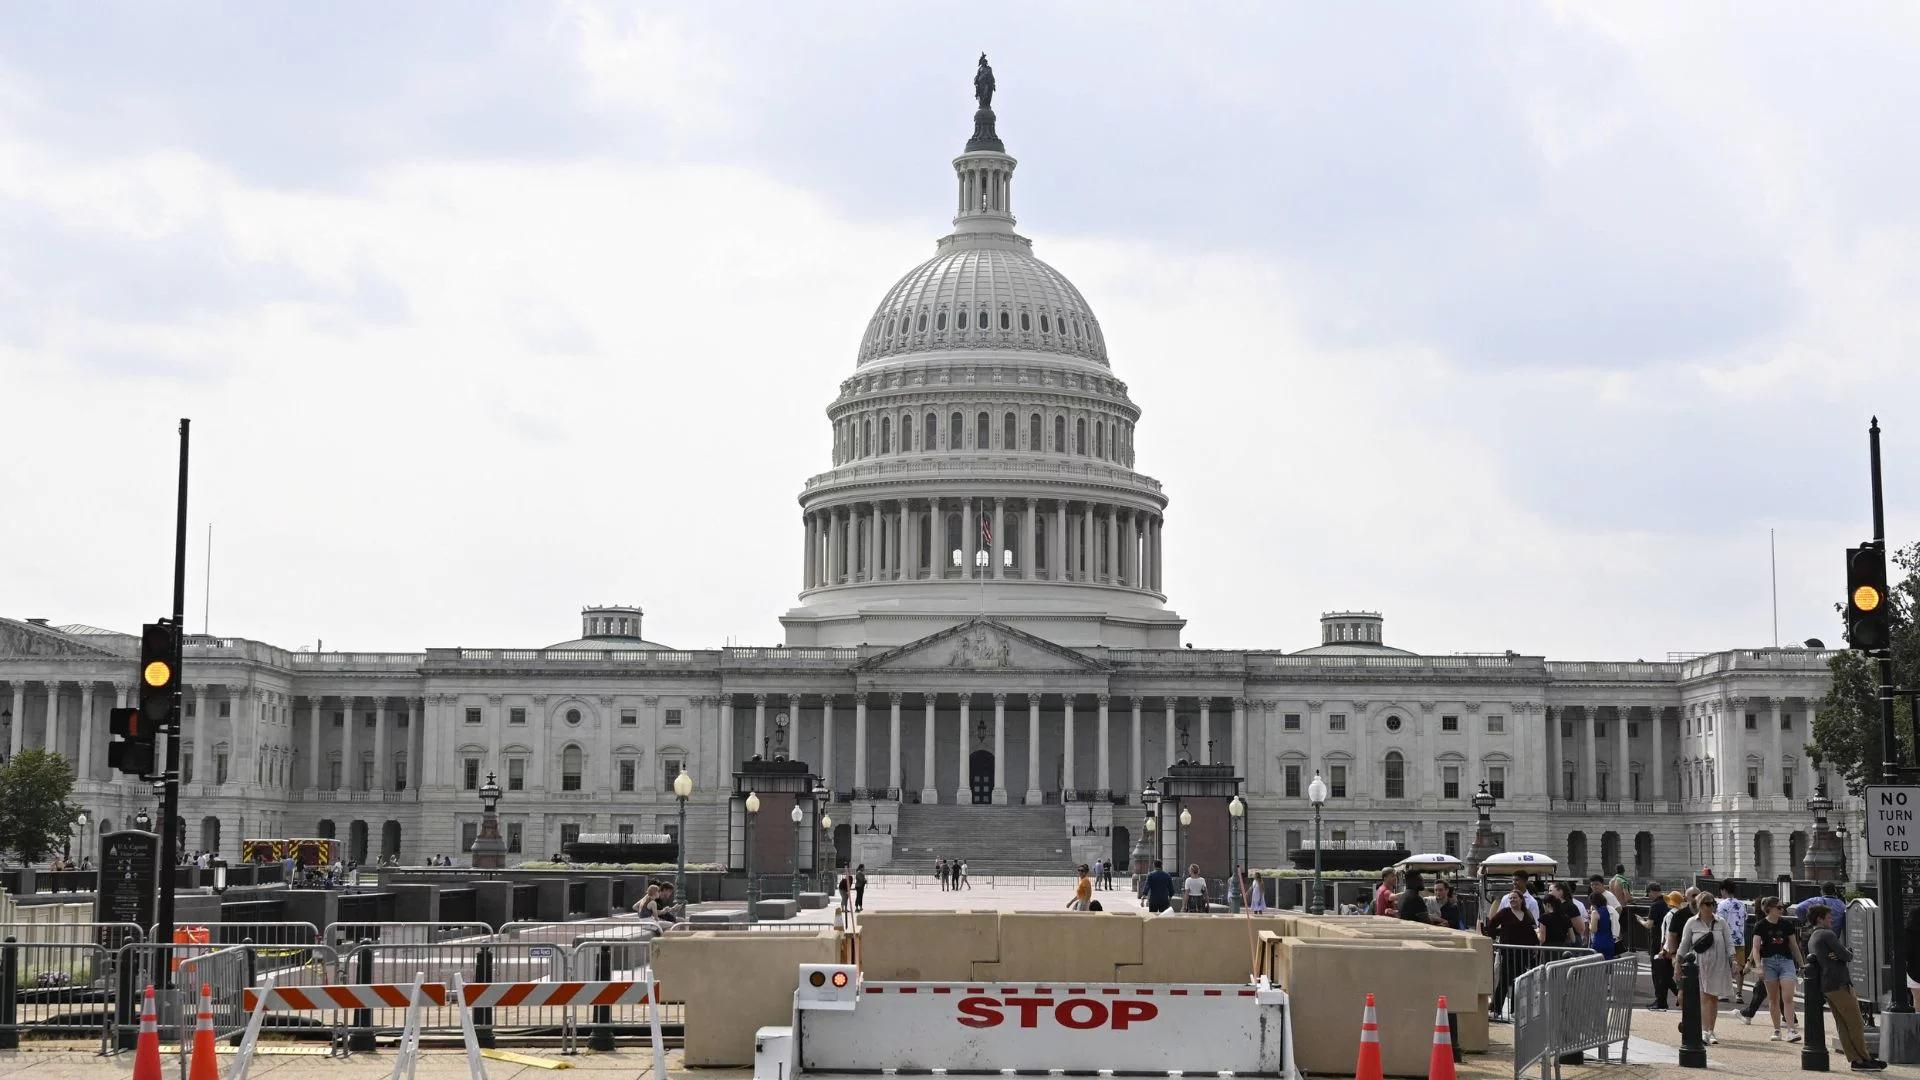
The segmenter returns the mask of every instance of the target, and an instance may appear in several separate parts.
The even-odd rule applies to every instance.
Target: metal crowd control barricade
[[[422,944],[490,937],[494,932],[489,924],[472,922],[337,922],[327,926],[325,943],[337,949],[343,949],[365,942],[384,944]]]
[[[561,945],[502,941],[491,938],[419,943],[363,943],[341,953],[337,980],[343,984],[410,984],[417,974],[427,984],[478,983],[542,983],[568,980],[568,950]],[[564,1004],[512,1004],[475,1008],[473,1019],[483,1045],[492,1046],[495,1033],[565,1039],[567,1012]],[[350,1049],[370,1049],[376,1037],[400,1033],[406,1019],[403,999],[398,1004],[356,1008],[348,1015],[345,1028]],[[424,1034],[458,1034],[462,1028],[459,1010],[437,1003],[423,1012],[417,1029]]]
[[[1509,983],[1511,1001],[1517,996],[1519,978],[1527,972],[1556,961],[1597,956],[1590,948],[1571,946],[1544,946],[1508,945],[1496,943],[1493,948],[1493,977],[1496,987],[1504,980]]]
[[[10,934],[0,941],[0,1049],[17,1049],[24,1038],[47,1036],[100,1038],[101,1052],[106,1053],[117,994],[113,954],[97,941],[18,941]]]
[[[1518,978],[1515,989],[1514,1074],[1517,1080],[1538,1062],[1542,1080],[1558,1080],[1562,1057],[1594,1049],[1604,1061],[1609,1046],[1619,1043],[1619,1062],[1625,1064],[1639,958],[1632,954],[1611,960],[1589,951],[1586,957],[1558,960],[1527,971]]]
[[[682,1006],[673,1006],[670,1015],[667,1006],[659,1004],[651,967],[651,941],[661,932],[656,923],[581,938],[573,947],[567,967],[572,978],[602,981],[640,981],[654,988],[644,1003],[594,1007],[587,1017],[590,1049],[613,1050],[621,1037],[645,1037],[657,1041],[661,1024],[684,1024]],[[573,1010],[569,1009],[568,1052],[577,1050],[578,1022]]]

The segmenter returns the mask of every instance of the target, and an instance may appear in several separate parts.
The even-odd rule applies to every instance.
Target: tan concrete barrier
[[[688,1066],[751,1066],[755,1033],[760,1027],[790,1024],[797,969],[802,964],[831,964],[839,960],[839,933],[824,926],[818,934],[718,932],[677,933],[656,938],[651,945],[654,967],[665,1001],[685,1003],[685,1061]]]

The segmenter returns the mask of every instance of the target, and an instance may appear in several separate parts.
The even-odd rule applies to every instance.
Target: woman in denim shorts
[[[1749,938],[1751,962],[1761,969],[1774,1028],[1772,1041],[1781,1041],[1783,1021],[1787,1032],[1786,1042],[1798,1042],[1801,1038],[1793,1011],[1796,975],[1802,959],[1796,926],[1783,917],[1783,904],[1775,897],[1768,897],[1762,903],[1763,918],[1756,922]]]

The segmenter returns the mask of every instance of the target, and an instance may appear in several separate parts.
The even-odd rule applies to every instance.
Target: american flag
[[[982,514],[980,518],[980,531],[982,546],[990,550],[993,544],[992,533],[992,523],[990,515]]]

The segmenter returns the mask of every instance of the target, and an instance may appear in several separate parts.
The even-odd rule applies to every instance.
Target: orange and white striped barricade
[[[853,965],[800,965],[791,1028],[765,1027],[756,1032],[755,1080],[795,1080],[810,1075],[944,1069],[950,1073],[1092,1072],[1113,1069],[1145,1074],[1228,1075],[1296,1080],[1288,994],[1264,981],[1236,984],[1012,983],[989,981],[949,982],[865,982]]]
[[[421,990],[424,979],[424,971],[417,971],[409,992],[410,1001],[405,1014],[405,1020],[390,1080],[413,1080],[418,1061],[421,1014],[428,1002]]]
[[[264,993],[257,993],[243,994],[243,998],[251,996],[253,1000],[248,1009],[249,1017],[236,1058],[235,1064],[227,1080],[246,1080],[267,1009],[267,999]],[[274,972],[260,976],[258,990],[272,990],[275,979]]]

